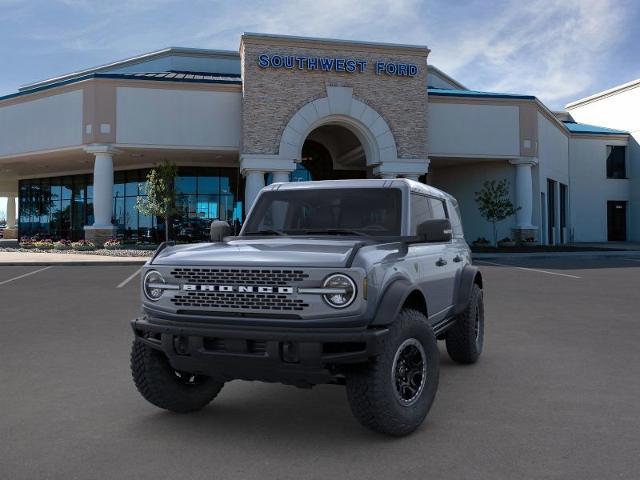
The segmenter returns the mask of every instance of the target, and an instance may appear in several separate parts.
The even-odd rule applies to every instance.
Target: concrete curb
[[[0,267],[7,266],[82,266],[128,266],[143,265],[149,259],[139,259],[141,260],[121,261],[123,260],[115,261],[78,261],[58,262],[52,261],[48,262],[44,261],[18,261],[0,262]]]
[[[631,257],[640,259],[640,250],[625,250],[623,251],[609,251],[555,252],[540,252],[518,253],[473,253],[472,258],[476,260],[491,259],[506,259],[510,258],[519,259],[534,259],[555,258],[578,257],[616,258],[623,257]]]

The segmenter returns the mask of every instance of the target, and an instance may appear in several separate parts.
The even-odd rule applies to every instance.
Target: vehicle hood
[[[305,267],[342,267],[346,266],[353,248],[360,241],[353,239],[299,239],[288,237],[289,238],[249,239],[240,239],[214,243],[203,243],[166,247],[152,261],[152,265],[209,265]]]

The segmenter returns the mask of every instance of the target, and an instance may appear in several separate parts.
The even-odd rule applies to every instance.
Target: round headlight
[[[331,291],[324,294],[323,295],[324,300],[331,306],[335,308],[344,308],[350,305],[354,300],[356,296],[356,288],[355,284],[351,278],[342,274],[333,274],[326,278],[323,285],[323,288]]]
[[[150,270],[152,271],[147,272],[144,278],[143,285],[143,290],[146,297],[147,298],[152,301],[157,301],[162,295],[164,291],[162,287],[166,282],[160,273],[154,270]]]

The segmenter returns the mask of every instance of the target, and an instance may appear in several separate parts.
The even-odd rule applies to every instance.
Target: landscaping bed
[[[480,246],[472,245],[471,249],[473,253],[533,253],[556,252],[578,252],[601,251],[621,251],[622,249],[616,248],[612,248],[585,246],[577,246],[563,245],[555,246],[551,245],[501,246],[496,247],[488,246]]]
[[[44,239],[35,237],[21,237],[18,248],[10,247],[0,248],[0,252],[48,253],[65,254],[77,254],[96,255],[118,257],[148,257],[152,255],[157,248],[157,244],[140,242],[136,244],[132,243],[124,243],[120,240],[116,239],[110,239],[106,241],[103,247],[98,247],[90,241],[82,240],[77,241]]]
[[[67,249],[63,250],[31,248],[0,248],[0,252],[38,253],[71,254],[98,255],[102,256],[123,257],[151,257],[155,251],[151,250],[127,249],[106,249],[102,248],[91,250],[81,250]]]

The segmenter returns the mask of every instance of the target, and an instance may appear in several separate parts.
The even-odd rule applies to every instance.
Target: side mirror
[[[423,222],[417,226],[416,233],[421,240],[425,242],[449,242],[452,238],[452,229],[450,221],[447,219],[431,219]]]
[[[227,222],[219,220],[213,220],[210,226],[210,242],[222,242],[223,238],[229,236],[231,233],[231,227]]]

